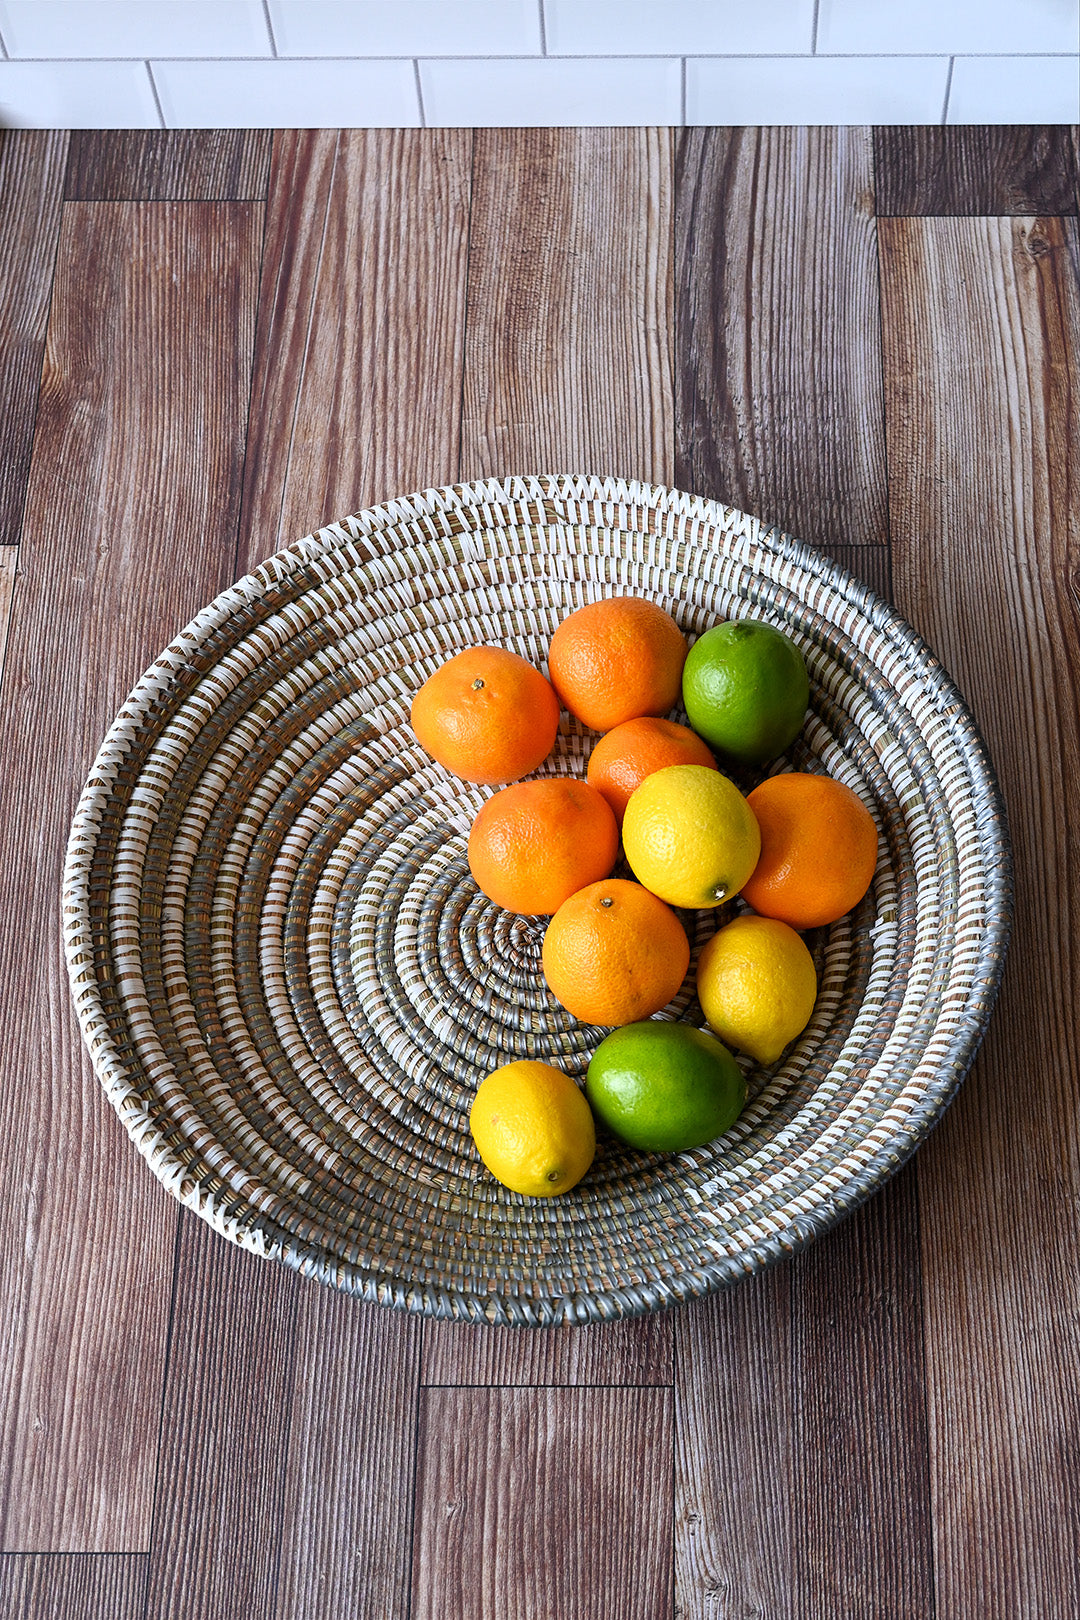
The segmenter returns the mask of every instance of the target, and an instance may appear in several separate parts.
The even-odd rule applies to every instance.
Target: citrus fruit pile
[[[714,749],[737,770],[767,766],[787,749],[803,727],[810,683],[803,656],[790,637],[765,622],[744,618],[712,626],[690,646],[671,614],[644,597],[613,597],[579,608],[559,624],[548,647],[548,676],[516,654],[495,646],[470,647],[438,668],[413,696],[411,719],[418,741],[436,761],[465,781],[496,787],[473,821],[468,842],[469,870],[484,896],[512,913],[548,917],[542,952],[543,975],[553,996],[581,1023],[610,1028],[591,1056],[584,1091],[555,1065],[525,1060],[501,1066],[480,1082],[469,1124],[480,1157],[497,1179],[528,1198],[566,1193],[586,1174],[595,1152],[595,1120],[632,1147],[655,1152],[685,1152],[730,1130],[746,1100],[746,1080],[729,1047],[771,1066],[810,1021],[818,991],[814,963],[800,932],[835,921],[860,902],[874,877],[878,844],[876,824],[858,795],[829,776],[785,770],[765,777],[746,796],[719,767]],[[695,991],[710,1030],[653,1018],[680,992],[690,964],[690,943],[674,908],[713,909],[738,896],[749,909],[716,931],[699,954]],[[562,708],[600,735],[589,755],[586,778],[532,777],[554,748]],[[614,875],[620,844],[633,880]],[[690,726],[669,718],[680,699]]]

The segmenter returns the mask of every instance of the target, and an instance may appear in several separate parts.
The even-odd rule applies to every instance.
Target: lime
[[[650,774],[630,796],[623,821],[623,842],[626,858],[639,883],[670,905],[693,909],[715,907],[738,892],[754,871],[760,855],[760,835],[756,820],[745,798],[728,778],[710,767],[689,764],[668,766]]]
[[[595,1114],[614,1134],[633,1147],[651,1151],[678,1152],[702,1145],[727,1132],[743,1108],[746,1093],[744,1077],[730,1052],[710,1034],[686,1024],[650,1021],[625,1026],[606,1037],[596,1049],[587,1071],[586,1094]]]
[[[548,1197],[569,1191],[589,1169],[595,1152],[595,1127],[589,1106],[579,1087],[564,1071],[544,1063],[520,1059],[489,1073],[478,1087],[470,1113],[469,1127],[480,1157],[496,1179],[514,1191],[531,1197]]]
[[[804,1029],[812,1014],[817,994],[816,974],[811,954],[797,932],[782,921],[744,914],[720,930],[703,946],[697,972],[697,996],[710,1026],[722,1040],[765,1065],[775,1062],[785,1047]]]
[[[692,646],[684,667],[682,685],[683,701],[691,726],[713,746],[742,763],[759,763],[779,755],[795,738],[803,723],[809,699],[809,680],[803,656],[788,636],[763,622],[745,619],[718,624],[704,633]]]

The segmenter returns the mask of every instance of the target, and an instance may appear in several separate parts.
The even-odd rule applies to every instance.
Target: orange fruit
[[[586,779],[601,792],[613,810],[620,828],[630,795],[648,775],[669,765],[694,764],[716,769],[716,763],[706,743],[691,729],[669,720],[645,716],[623,722],[601,738],[590,754]]]
[[[671,615],[647,598],[615,597],[588,604],[569,615],[557,628],[548,649],[549,675],[563,705],[589,727],[603,732],[638,716],[665,714],[679,700],[683,665],[688,651],[687,642]]]
[[[864,803],[849,787],[831,778],[807,773],[788,773],[765,780],[747,796],[761,830],[761,856],[750,878],[742,887],[742,898],[760,915],[777,919],[799,930],[830,923],[851,910],[863,898],[873,878],[877,859],[877,828]]]
[[[553,687],[533,665],[505,648],[479,645],[456,655],[441,666],[413,696],[410,721],[421,747],[453,774],[468,781],[490,785],[518,780],[537,768],[551,751],[558,728],[559,702]]]
[[[635,882],[609,878],[578,890],[561,905],[550,921],[543,942],[542,959],[545,978],[557,1001],[584,1023],[618,1026],[645,1019],[668,1004],[678,991],[689,967],[690,946],[680,921],[667,905]]]
[[[468,843],[468,861],[475,882],[488,899],[510,911],[525,914],[552,914],[577,890],[608,875],[618,855],[618,830],[611,809],[599,793],[583,781],[564,778],[551,778],[509,786],[490,797],[473,821]]]

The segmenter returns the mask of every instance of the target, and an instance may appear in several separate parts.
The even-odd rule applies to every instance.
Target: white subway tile
[[[470,127],[670,125],[681,123],[681,62],[677,59],[533,59],[493,61],[437,60],[419,63],[426,121],[429,126]]]
[[[261,0],[0,0],[0,29],[11,57],[66,58],[143,58],[151,56],[271,56],[270,41]]]
[[[0,126],[31,128],[159,128],[160,122],[149,78],[143,62],[26,62],[0,61]]]
[[[954,54],[1075,52],[1080,46],[1080,13],[1074,0],[905,0],[902,5],[883,0],[820,0],[817,49],[824,54],[939,53]]]
[[[1018,57],[957,58],[954,65],[947,119],[949,124],[1075,123],[1080,120],[1080,66],[1075,59],[1056,57]]]
[[[152,66],[167,127],[321,128],[350,127],[415,127],[420,121],[412,61],[293,60],[289,61],[154,62]]]
[[[270,0],[270,14],[278,53],[282,56],[463,56],[540,54],[541,47],[539,0],[349,0]]]
[[[881,123],[939,123],[942,117],[948,69],[947,58],[865,59],[811,57],[806,58],[740,58],[689,60],[687,64],[687,124],[726,125],[815,125]]]
[[[742,0],[545,0],[547,50],[552,55],[729,55],[739,53],[790,54],[812,50],[813,0],[760,0],[749,6]]]

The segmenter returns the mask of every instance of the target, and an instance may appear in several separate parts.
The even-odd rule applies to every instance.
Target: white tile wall
[[[277,54],[284,56],[442,56],[541,55],[539,0],[351,0],[268,0]]]
[[[394,0],[0,0],[0,123],[79,127],[358,125],[746,122],[1066,122],[1080,118],[1080,0]]]
[[[511,126],[680,124],[683,92],[681,60],[644,58],[581,60],[535,58],[493,61],[441,60],[420,62],[420,75],[426,123],[430,126]]]
[[[940,122],[948,76],[948,57],[922,57],[914,59],[852,58],[757,58],[704,59],[687,63],[686,116],[687,124],[746,125],[820,125],[840,122],[915,124]],[[844,119],[837,118],[837,107],[844,108]]]
[[[950,124],[979,123],[1080,123],[1080,79],[1075,62],[1066,57],[1030,57],[1013,59],[998,57],[956,59],[950,93],[947,120]]]

